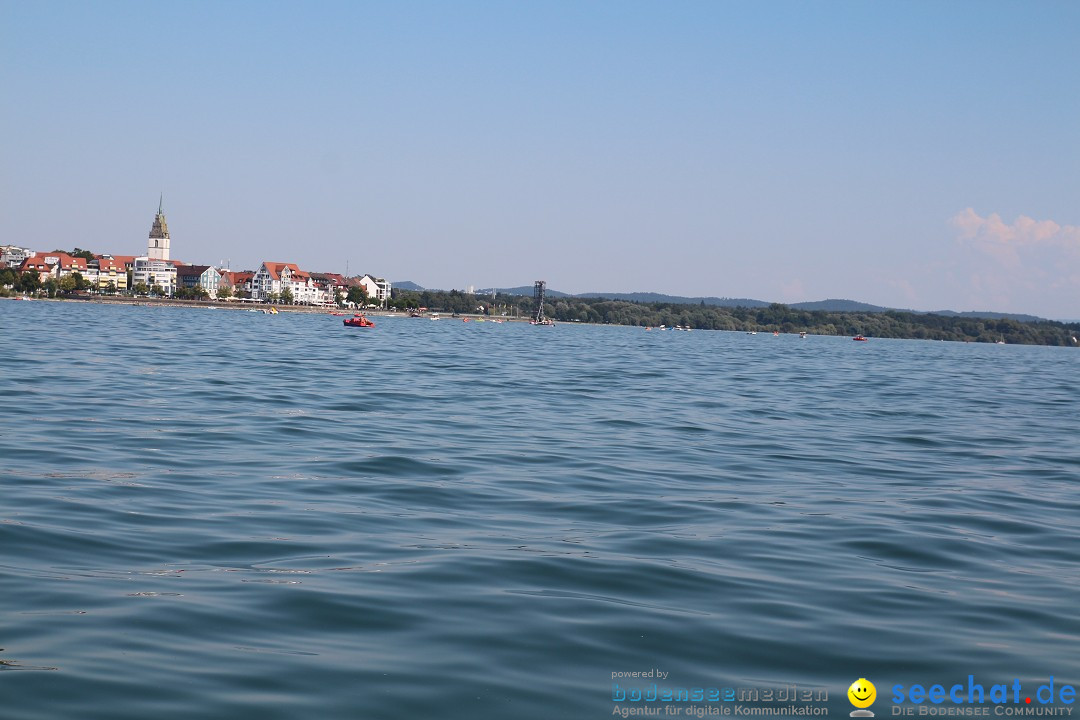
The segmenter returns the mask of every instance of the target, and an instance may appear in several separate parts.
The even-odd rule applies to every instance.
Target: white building
[[[177,272],[176,267],[172,262],[143,256],[135,258],[132,273],[132,280],[133,286],[143,283],[151,290],[156,285],[161,287],[166,295],[171,296],[175,294]]]
[[[27,259],[34,256],[36,254],[29,249],[11,245],[6,246],[0,246],[0,262],[4,262],[8,268],[18,268]]]
[[[293,304],[319,304],[327,302],[326,294],[317,285],[308,272],[301,270],[295,263],[263,262],[251,279],[251,295],[253,299],[267,301],[272,295],[279,298],[287,289],[292,296]]]
[[[365,290],[369,299],[370,299],[383,306],[389,300],[391,293],[391,283],[384,279],[365,274],[360,278],[358,282]]]

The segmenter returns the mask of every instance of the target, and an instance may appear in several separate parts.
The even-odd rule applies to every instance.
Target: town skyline
[[[169,257],[171,239],[163,210],[164,194],[159,192],[159,204],[148,238],[147,252],[129,255],[125,253],[101,252],[86,247],[81,250],[93,252],[100,258],[110,258],[148,260],[161,266],[163,261],[176,266],[170,270],[174,278],[172,282],[158,283],[149,279],[147,269],[135,267],[135,283],[141,283],[151,287],[164,285],[170,296],[174,287],[183,287],[174,279],[180,268],[199,268],[199,276],[208,268],[242,276],[248,281],[246,289],[250,296],[252,275],[263,273],[265,283],[270,280],[267,268],[274,266],[288,267],[305,275],[332,275],[339,279],[363,279],[366,292],[372,297],[384,301],[390,297],[390,288],[402,285],[403,290],[417,289],[444,292],[448,290],[460,289],[469,294],[476,292],[487,293],[493,288],[504,290],[522,290],[519,294],[529,294],[530,286],[506,284],[429,286],[416,283],[410,279],[388,281],[369,272],[353,272],[347,267],[339,273],[334,270],[310,272],[306,270],[301,271],[297,263],[279,260],[261,260],[248,267],[233,268],[229,259],[215,263],[204,258],[194,262]],[[673,293],[661,293],[651,289],[602,291],[596,289],[567,293],[557,288],[551,288],[555,294],[573,297],[588,297],[607,296],[617,299],[632,299],[637,296],[648,302],[672,302],[684,304],[711,303],[715,300],[747,300],[747,307],[781,301],[757,297],[736,297],[727,295],[690,296]],[[859,306],[872,312],[889,310],[970,314],[1004,315],[1052,320],[1062,322],[1077,322],[1077,318],[1057,317],[1042,317],[1028,313],[1012,312],[991,308],[958,311],[944,307],[930,310],[907,307],[890,307],[880,306],[855,298],[827,297],[784,302],[793,307],[823,307],[839,309],[845,306],[853,310]],[[49,250],[38,250],[23,248],[41,256],[57,253],[65,256],[71,251],[60,248]],[[264,293],[277,295],[280,287],[267,288]],[[20,247],[13,244],[0,243],[0,247]],[[217,280],[208,288],[216,292]],[[721,302],[724,306],[738,306],[731,303]],[[328,302],[328,298],[320,297],[319,302]],[[332,293],[329,287],[325,290],[329,297]],[[194,285],[189,282],[186,287],[190,288]],[[204,281],[199,287],[208,285]]]
[[[756,298],[787,303],[835,298],[917,310],[998,311],[1069,320],[1080,315],[1080,150],[1074,134],[1080,53],[1070,34],[1080,20],[1080,7],[1069,3],[858,4],[612,3],[503,6],[494,3],[363,5],[329,2],[312,8],[252,4],[152,6],[133,13],[126,3],[32,5],[0,3],[1,77],[12,101],[0,128],[9,138],[1,174],[0,244],[140,254],[146,213],[163,191],[178,258],[250,270],[268,258],[329,272],[370,273],[431,287],[526,285],[541,277],[564,292],[635,292]]]

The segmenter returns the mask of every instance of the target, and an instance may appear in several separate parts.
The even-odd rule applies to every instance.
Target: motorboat
[[[357,315],[351,318],[348,318],[343,321],[344,325],[350,327],[374,327],[375,323],[362,315]]]
[[[854,341],[863,341],[864,343],[868,339],[860,334],[854,337],[853,338]]]

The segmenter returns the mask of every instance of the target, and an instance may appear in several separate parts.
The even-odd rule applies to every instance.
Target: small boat
[[[997,340],[996,344],[1003,345],[1007,344],[1006,343],[1004,339],[1003,334],[998,341]]]
[[[799,334],[800,339],[806,339],[807,335],[807,331],[800,331]]]
[[[544,319],[542,320],[534,320],[530,321],[530,324],[536,326],[554,326],[555,324],[553,320],[549,319]]]
[[[351,318],[348,318],[343,321],[344,325],[350,327],[374,327],[376,324],[362,315],[357,315]]]
[[[867,338],[863,336],[861,334],[854,337],[853,338],[854,341],[867,341]]]

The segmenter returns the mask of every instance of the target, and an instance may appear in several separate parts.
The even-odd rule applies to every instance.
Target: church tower
[[[149,235],[148,246],[148,257],[153,260],[170,260],[170,239],[166,221],[163,211],[163,195],[159,200],[159,207]]]

